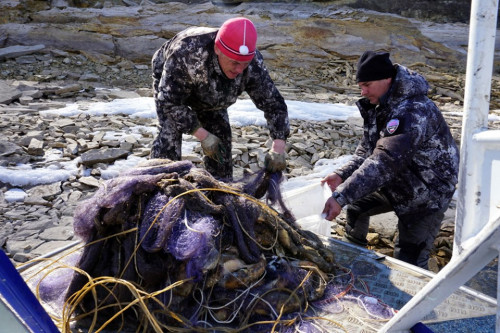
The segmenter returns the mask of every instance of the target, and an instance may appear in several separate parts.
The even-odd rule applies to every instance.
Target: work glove
[[[265,165],[266,170],[272,173],[284,170],[286,167],[286,163],[285,154],[283,153],[279,153],[271,150],[265,157],[264,165]]]
[[[223,163],[223,157],[224,149],[222,145],[221,140],[216,136],[211,133],[209,133],[205,139],[201,141],[201,145],[204,153],[208,157],[213,159],[219,163]]]

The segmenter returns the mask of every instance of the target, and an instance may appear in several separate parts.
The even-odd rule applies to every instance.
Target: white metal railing
[[[500,254],[500,131],[487,130],[495,42],[498,7],[498,0],[483,1],[479,0],[472,0],[464,104],[464,111],[462,127],[461,150],[457,210],[455,222],[455,236],[452,260],[382,328],[380,332],[406,332],[461,286]],[[497,305],[496,332],[500,333],[500,312]],[[497,302],[500,297],[500,279],[497,278]]]

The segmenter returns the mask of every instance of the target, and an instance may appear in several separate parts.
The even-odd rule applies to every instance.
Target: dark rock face
[[[160,0],[149,0],[148,2],[156,4],[162,4],[172,2],[177,2],[187,4],[199,4],[208,2],[218,6],[224,6],[233,7],[245,2],[280,3],[297,3],[295,4],[316,2],[361,9],[371,10],[384,13],[390,13],[399,15],[406,17],[442,23],[459,22],[464,23],[468,23],[470,18],[470,9],[471,5],[470,0],[417,0],[413,1],[373,0],[288,0],[266,1],[232,0]],[[28,0],[14,6],[20,10],[19,14],[47,10],[51,8],[64,8],[68,7],[85,8],[101,8],[119,6],[139,6],[143,2],[139,0],[58,0],[46,1]],[[3,17],[1,20],[9,21],[8,17]],[[30,15],[21,15],[28,19]]]
[[[374,10],[380,12],[392,13],[406,17],[443,23],[455,22],[468,23],[470,19],[470,11],[471,5],[470,0],[426,0],[404,1],[382,0],[354,0],[349,2],[348,6],[353,8]]]
[[[47,51],[57,50],[73,53],[80,53],[97,62],[105,64],[117,63],[124,59],[137,63],[148,64],[154,51],[178,32],[190,26],[219,26],[227,18],[238,15],[246,16],[253,20],[259,32],[258,46],[270,67],[307,68],[314,69],[333,58],[355,61],[365,49],[389,50],[395,61],[401,63],[421,63],[435,67],[464,69],[466,61],[467,25],[454,26],[452,31],[443,31],[439,37],[434,33],[439,27],[429,27],[430,22],[422,22],[396,15],[366,10],[359,1],[323,1],[304,3],[298,1],[276,2],[271,6],[266,2],[244,2],[236,6],[219,6],[210,1],[195,3],[183,2],[144,1],[137,4],[138,0],[96,1],[79,2],[66,0],[54,0],[50,2],[11,0],[8,4],[1,3],[0,8],[5,15],[0,18],[0,47],[44,45]],[[373,5],[379,10],[397,10],[393,5],[377,4],[374,0]],[[351,8],[346,5],[358,5],[364,10]]]

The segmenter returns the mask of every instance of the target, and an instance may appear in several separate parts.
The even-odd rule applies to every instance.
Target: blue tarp
[[[33,293],[29,288],[6,254],[0,250],[0,294],[26,326],[30,331],[38,333],[58,333],[60,332],[48,314]]]

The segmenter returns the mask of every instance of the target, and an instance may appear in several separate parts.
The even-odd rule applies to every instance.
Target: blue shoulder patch
[[[398,128],[400,123],[399,119],[392,119],[387,123],[386,128],[388,134],[394,134]]]

